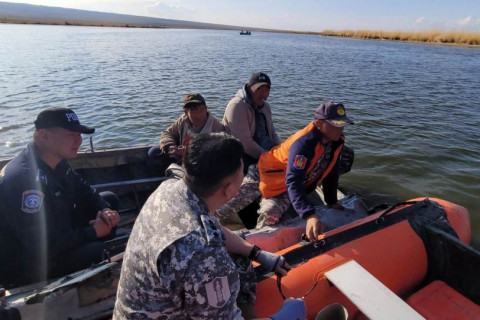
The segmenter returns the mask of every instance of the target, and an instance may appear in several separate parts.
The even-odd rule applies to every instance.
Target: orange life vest
[[[260,157],[258,164],[258,168],[260,179],[259,189],[263,197],[268,198],[274,197],[287,191],[286,186],[286,171],[288,163],[288,155],[291,145],[300,138],[315,129],[314,121],[301,130],[293,134],[282,143],[274,147],[268,152],[263,153]],[[342,149],[345,137],[341,136],[341,142],[336,149],[332,160],[322,174],[322,176],[318,181],[318,185],[327,176],[334,166]],[[314,156],[311,161],[305,175],[307,175],[311,172],[322,155],[324,151],[323,145],[319,141],[315,146]],[[309,186],[319,178],[313,177],[306,182],[306,187]]]

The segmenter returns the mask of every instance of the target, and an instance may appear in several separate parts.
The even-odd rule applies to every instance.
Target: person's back
[[[114,315],[115,319],[135,318],[141,315],[153,316],[162,314],[161,319],[196,318],[208,319],[213,317],[234,319],[240,317],[240,309],[235,308],[237,293],[225,286],[225,300],[217,302],[223,304],[223,312],[211,311],[207,304],[211,303],[207,297],[208,292],[197,291],[196,286],[209,279],[215,267],[215,274],[238,276],[235,266],[231,261],[224,246],[218,221],[209,217],[208,212],[202,203],[187,187],[183,181],[171,179],[164,182],[146,202],[131,234],[124,258],[117,302]],[[192,269],[196,269],[196,274],[202,274],[203,279],[190,274]],[[198,296],[203,294],[206,299],[197,300]],[[150,302],[138,305],[139,301]],[[207,263],[204,259],[210,259],[215,257]],[[220,281],[219,286],[226,285]]]

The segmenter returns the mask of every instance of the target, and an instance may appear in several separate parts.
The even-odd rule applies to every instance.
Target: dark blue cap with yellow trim
[[[333,101],[328,101],[321,104],[315,111],[315,119],[320,120],[324,120],[330,124],[336,127],[343,127],[350,124],[352,125],[355,123],[347,117],[344,105],[342,103],[338,103]]]

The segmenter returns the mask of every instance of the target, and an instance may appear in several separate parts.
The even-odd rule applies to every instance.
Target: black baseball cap
[[[345,108],[343,104],[332,101],[327,101],[316,108],[315,113],[315,119],[321,119],[336,127],[343,127],[350,124],[352,125],[355,123],[347,117],[346,114]]]
[[[79,120],[77,116],[73,110],[66,108],[50,108],[42,111],[38,114],[37,118],[34,122],[36,129],[44,129],[56,127],[60,127],[70,131],[77,132],[85,134],[92,134],[95,132],[95,128],[90,127],[81,125]]]
[[[249,80],[248,85],[250,88],[255,89],[263,85],[266,85],[271,86],[271,81],[269,77],[269,76],[264,73],[260,72],[255,72],[257,73],[253,73]]]

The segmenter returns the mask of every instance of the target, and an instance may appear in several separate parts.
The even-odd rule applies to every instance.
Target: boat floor
[[[258,246],[267,251],[276,252],[298,243],[304,240],[306,221],[300,218],[291,206],[278,225],[266,226],[259,229],[254,228],[250,229],[246,228],[242,225],[227,225],[227,227],[236,233],[243,236],[249,242]],[[345,196],[340,190],[337,195],[345,209],[341,211],[329,208],[325,205],[323,195],[321,188],[317,188],[316,192],[312,192],[309,196],[309,200],[316,206],[316,213],[322,221],[324,232],[329,231],[367,216],[367,209],[362,199],[352,195]]]

